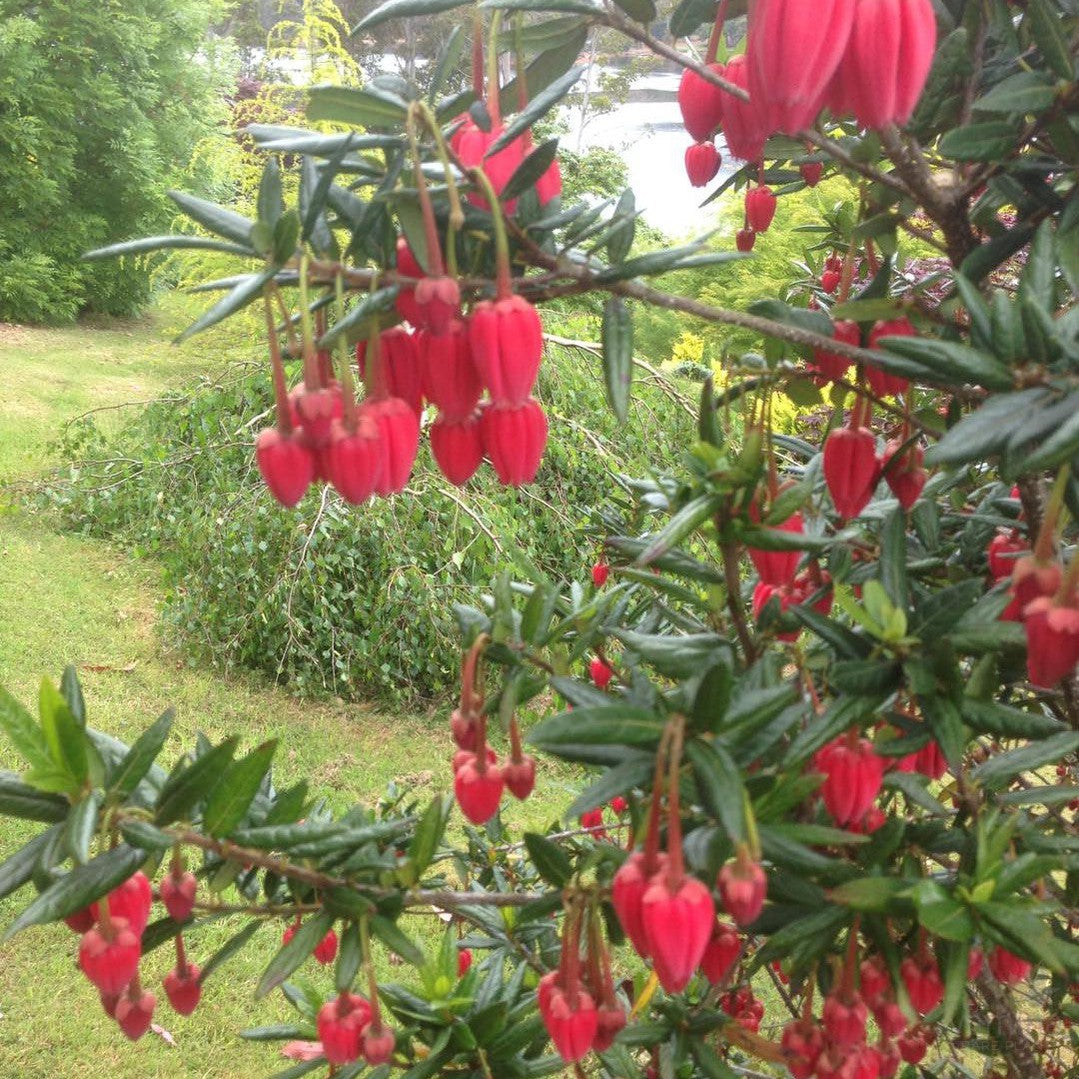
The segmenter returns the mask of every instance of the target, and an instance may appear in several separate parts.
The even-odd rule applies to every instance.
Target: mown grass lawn
[[[129,741],[170,704],[178,716],[168,750],[170,764],[200,729],[213,739],[239,731],[247,748],[270,737],[279,739],[276,775],[284,784],[303,777],[338,804],[377,797],[392,780],[423,798],[451,788],[444,708],[432,714],[392,714],[335,700],[301,701],[262,680],[224,676],[190,664],[158,639],[155,566],[100,541],[57,531],[49,516],[33,509],[21,495],[49,464],[49,447],[64,421],[91,408],[105,408],[108,422],[122,422],[123,410],[111,407],[149,399],[226,360],[228,339],[174,349],[165,343],[160,316],[125,324],[45,330],[0,326],[0,563],[0,682],[32,707],[42,675],[58,680],[65,663],[78,665],[92,726]],[[235,1033],[245,1027],[288,1020],[294,1013],[279,995],[255,1005],[252,989],[280,936],[280,925],[264,926],[249,947],[209,980],[196,1017],[185,1021],[169,1011],[159,981],[172,963],[167,946],[147,958],[144,980],[159,996],[158,1018],[176,1044],[152,1033],[133,1046],[101,1011],[94,990],[74,967],[77,938],[62,926],[31,929],[0,947],[0,1077],[217,1078],[268,1075],[284,1065],[273,1046],[242,1042]],[[533,800],[510,811],[512,825],[546,826],[575,784],[571,772],[544,768]],[[218,924],[188,942],[194,961],[206,958],[240,926]],[[8,856],[37,826],[0,820],[0,859]],[[0,925],[8,925],[29,896],[27,890],[0,902]],[[311,963],[303,974],[328,991],[333,975]],[[7,743],[0,740],[0,767],[18,769]],[[397,967],[391,976],[407,981],[408,970]],[[432,931],[434,919],[414,919]]]

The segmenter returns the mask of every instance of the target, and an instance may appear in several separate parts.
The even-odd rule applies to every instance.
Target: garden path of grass
[[[186,663],[183,657],[163,649],[156,633],[156,568],[103,542],[55,530],[49,518],[18,502],[18,487],[46,468],[49,446],[64,420],[92,408],[146,400],[202,372],[207,347],[171,349],[163,342],[159,318],[129,324],[42,330],[0,325],[0,655],[0,683],[31,705],[43,674],[57,680],[66,663],[78,664],[91,725],[128,741],[170,704],[178,716],[169,747],[175,757],[200,729],[214,739],[235,731],[244,734],[246,748],[271,736],[279,739],[277,774],[285,782],[309,776],[313,791],[324,791],[340,801],[379,794],[392,779],[423,797],[448,788],[448,750],[439,716],[384,715],[368,707],[334,701],[301,701],[259,679],[224,676]],[[29,930],[0,947],[0,1077],[4,1078],[218,1079],[268,1075],[284,1065],[271,1046],[239,1041],[235,1032],[249,1026],[290,1020],[294,1014],[279,995],[253,1005],[251,989],[279,936],[276,925],[262,929],[248,948],[208,981],[199,1010],[189,1021],[168,1010],[159,981],[171,964],[166,946],[148,958],[144,978],[160,999],[157,1017],[175,1039],[175,1048],[153,1033],[132,1046],[101,1011],[92,988],[74,968],[76,937],[56,926]],[[522,816],[539,825],[566,777],[548,774]],[[194,960],[206,957],[237,928],[217,925],[191,941]],[[36,826],[0,820],[0,860]],[[8,925],[29,894],[25,891],[0,902],[0,925]],[[6,742],[0,742],[0,767],[18,769]],[[312,965],[311,980],[327,991],[331,974]],[[108,422],[119,422],[119,410],[102,414]]]

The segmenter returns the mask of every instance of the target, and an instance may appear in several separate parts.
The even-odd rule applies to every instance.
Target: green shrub
[[[284,511],[267,495],[253,462],[252,441],[272,404],[268,377],[262,368],[234,368],[226,381],[195,387],[189,397],[163,399],[146,409],[115,438],[107,439],[89,419],[69,427],[61,446],[67,465],[47,492],[73,528],[116,539],[160,560],[166,581],[165,621],[172,635],[192,653],[219,666],[257,668],[304,691],[353,696],[374,693],[394,699],[434,695],[446,688],[458,662],[452,604],[474,598],[476,586],[489,584],[497,567],[527,559],[549,574],[585,580],[598,543],[588,528],[593,508],[613,493],[616,471],[668,466],[691,429],[691,415],[670,401],[671,385],[641,386],[625,429],[617,426],[605,404],[598,361],[579,352],[551,348],[539,389],[552,423],[547,454],[536,483],[517,492],[498,486],[487,469],[464,490],[452,489],[434,468],[424,444],[406,496],[349,509],[333,492],[315,488],[294,514]]]

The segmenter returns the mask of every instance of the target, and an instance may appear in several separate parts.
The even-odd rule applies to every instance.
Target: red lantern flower
[[[872,432],[863,427],[834,428],[826,438],[823,450],[823,470],[827,486],[837,512],[845,521],[857,517],[869,502],[879,480],[880,464],[876,455],[876,442]]]
[[[403,399],[395,397],[372,398],[358,410],[375,423],[382,452],[382,464],[375,481],[375,493],[384,497],[403,490],[408,481],[414,464],[419,442],[419,418]]]
[[[480,167],[491,183],[496,195],[500,195],[511,177],[523,161],[527,150],[523,137],[517,137],[495,154],[487,156],[489,150],[506,130],[502,123],[493,124],[490,131],[485,132],[470,119],[466,119],[450,139],[450,145],[465,168]],[[481,209],[488,209],[487,201],[482,193],[473,192],[468,195],[470,203]],[[504,204],[506,212],[512,214],[516,206],[516,200],[511,199]]]
[[[820,789],[826,807],[838,824],[842,825],[861,819],[873,803],[881,788],[885,762],[875,752],[870,741],[852,734],[835,740],[819,750],[814,759],[814,768],[826,776]]]
[[[380,336],[380,352],[387,392],[390,396],[402,398],[418,415],[422,412],[425,390],[424,367],[419,356],[417,336],[398,326],[383,331]],[[356,346],[356,359],[361,377],[365,377],[366,340],[360,340]],[[436,336],[428,340],[439,340]]]
[[[771,132],[767,126],[767,119],[763,111],[757,109],[752,101],[743,101],[731,95],[727,95],[723,103],[723,133],[728,149],[733,156],[746,161],[754,161],[761,157],[766,139]],[[731,58],[724,71],[725,79],[743,89],[749,90],[749,74],[745,54],[740,54]]]
[[[372,496],[381,480],[384,463],[383,447],[379,437],[379,430],[374,417],[368,408],[362,407],[355,411],[355,428],[350,431],[344,420],[335,424],[326,458],[327,478],[345,501],[354,505],[360,504]]]
[[[483,445],[478,418],[472,415],[460,420],[449,420],[441,415],[432,425],[429,433],[432,454],[441,472],[454,485],[460,486],[467,482],[477,470],[483,459]]]
[[[315,452],[304,443],[301,433],[295,432],[286,433],[278,427],[264,429],[256,439],[255,450],[256,462],[264,481],[275,499],[286,508],[293,508],[300,502],[314,478],[316,470]]]
[[[733,99],[721,88],[690,69],[684,69],[678,91],[678,101],[686,131],[698,143],[707,141],[722,123],[726,104]],[[718,76],[725,76],[723,64],[711,63],[708,68]]]
[[[1052,688],[1074,672],[1079,661],[1079,608],[1059,603],[1054,597],[1040,596],[1029,603],[1023,610],[1024,625],[1027,641],[1027,668],[1031,684],[1044,688]]]
[[[469,321],[469,337],[476,370],[496,405],[522,405],[527,401],[535,383],[543,351],[542,325],[537,309],[522,297],[510,294],[499,299],[477,303]]]
[[[751,858],[746,850],[742,849],[733,861],[723,866],[718,875],[717,882],[723,906],[739,926],[749,925],[759,916],[767,894],[767,878],[761,866]]]
[[[695,187],[705,187],[717,174],[721,166],[721,158],[713,143],[709,142],[698,142],[688,147],[685,152],[685,169],[691,185]]]
[[[757,233],[762,233],[767,231],[775,215],[777,204],[776,196],[768,187],[760,184],[747,190],[745,196],[745,217],[750,228]]]
[[[882,467],[884,478],[904,510],[909,510],[919,498],[927,480],[927,474],[922,465],[924,458],[924,451],[917,443],[907,446],[901,456],[896,457],[906,439],[893,439],[886,445],[882,459]]]
[[[810,368],[817,382],[822,385],[829,381],[837,381],[845,377],[853,361],[844,355],[821,349],[814,349],[813,362]],[[849,320],[838,320],[833,325],[832,338],[857,347],[861,342],[861,332],[857,323]]]
[[[417,350],[423,370],[424,391],[430,401],[438,407],[444,418],[452,422],[464,419],[474,412],[481,396],[483,387],[479,374],[473,361],[468,328],[465,323],[455,320],[442,335],[424,334],[418,335]]]
[[[755,247],[756,234],[751,228],[744,228],[737,231],[735,239],[737,251],[747,253]]]
[[[878,129],[892,123],[903,125],[908,121],[925,85],[936,47],[936,19],[930,0],[874,0],[855,4],[849,40],[828,93],[829,105],[835,113],[852,113],[862,126]]]
[[[530,398],[518,406],[488,406],[481,414],[480,425],[485,449],[502,485],[518,486],[532,482],[538,470],[547,440],[547,419],[536,399]]]
[[[750,6],[746,53],[749,71],[749,88],[753,106],[765,114],[772,129],[795,135],[810,125],[822,106],[826,91],[847,45],[855,13],[856,0],[757,0]]]
[[[867,363],[864,367],[866,378],[876,396],[900,395],[909,387],[909,381],[903,377],[888,374],[873,364]],[[917,333],[907,318],[902,317],[893,320],[876,322],[871,329],[867,343],[870,349],[878,348],[879,339],[888,336],[912,336]]]

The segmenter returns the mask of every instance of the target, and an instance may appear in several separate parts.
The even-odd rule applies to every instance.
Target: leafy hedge
[[[692,421],[669,397],[677,389],[654,382],[639,388],[628,424],[619,429],[604,402],[599,362],[576,350],[550,347],[540,390],[553,430],[537,483],[516,493],[497,486],[488,470],[460,491],[443,481],[424,450],[406,496],[350,509],[333,494],[311,493],[294,514],[280,510],[260,483],[251,452],[252,434],[271,405],[270,382],[262,369],[234,368],[227,380],[201,386],[187,397],[166,397],[147,408],[115,437],[106,437],[89,417],[67,428],[60,447],[65,463],[45,492],[72,528],[119,541],[160,561],[165,579],[165,621],[171,635],[182,646],[219,666],[257,668],[304,691],[350,696],[374,693],[395,700],[434,695],[447,687],[458,662],[452,606],[492,581],[496,565],[533,563],[548,575],[585,579],[598,545],[588,528],[593,508],[617,489],[617,472],[671,465],[671,447],[685,444]]]

